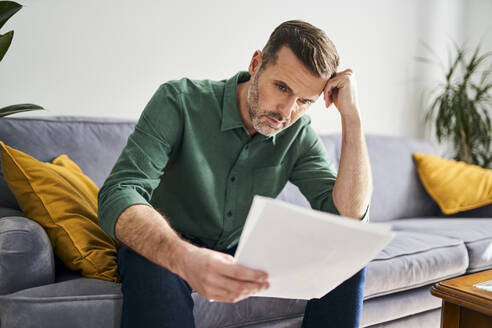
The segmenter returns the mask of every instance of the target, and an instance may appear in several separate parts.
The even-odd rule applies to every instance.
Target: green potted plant
[[[0,28],[4,25],[6,21],[18,11],[22,8],[22,5],[12,1],[0,1]],[[36,110],[41,110],[45,109],[40,106],[33,104],[16,104],[18,105],[13,105],[2,108],[0,108],[0,117],[10,115],[15,113]],[[5,55],[12,41],[14,35],[14,31],[10,31],[5,34],[0,34],[0,63]]]
[[[456,46],[456,55],[445,72],[444,82],[440,83],[435,90],[431,93],[432,101],[425,116],[425,122],[435,124],[435,133],[439,144],[448,141],[452,143],[455,154],[454,159],[486,168],[492,164],[492,130],[490,117],[492,106],[492,82],[489,78],[492,70],[492,65],[486,69],[482,69],[492,52],[480,53],[480,45],[478,45],[471,56],[467,56],[467,51],[462,47]],[[429,60],[419,57],[421,61],[430,62]]]

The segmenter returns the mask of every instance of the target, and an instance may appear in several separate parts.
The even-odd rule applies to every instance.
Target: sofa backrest
[[[62,116],[46,118],[0,118],[0,139],[8,145],[20,150],[42,161],[50,161],[61,154],[66,154],[78,164],[84,172],[100,187],[108,175],[134,127],[135,121],[104,118]],[[412,152],[436,153],[430,142],[399,137],[366,135],[374,182],[374,189],[370,213],[371,221],[385,221],[398,218],[424,216],[437,216],[440,212],[437,206],[424,190],[417,175],[412,156]],[[341,147],[341,134],[320,136],[335,169],[338,169]],[[277,198],[308,207],[308,202],[295,186],[289,183]],[[0,176],[0,207],[18,208],[16,200],[11,193],[2,176]]]
[[[370,217],[373,222],[412,217],[438,216],[440,212],[439,208],[423,187],[417,172],[412,153],[419,152],[430,154],[437,154],[431,142],[423,140],[417,140],[404,137],[397,137],[368,135],[366,140],[370,158],[374,184],[374,191],[371,203]]]
[[[366,140],[369,153],[374,184],[374,189],[370,211],[370,222],[378,222],[409,217],[436,216],[440,215],[440,211],[437,205],[427,193],[423,187],[418,176],[412,156],[413,151],[431,154],[435,154],[435,149],[430,142],[422,140],[416,140],[404,137],[396,137],[372,135],[366,135]],[[341,133],[321,136],[330,158],[334,162],[334,166],[337,170],[341,153]],[[277,198],[290,202],[297,203],[309,208],[308,203],[294,185],[288,184]]]
[[[66,154],[79,165],[83,172],[87,175],[100,187],[110,172],[135,125],[134,121],[105,118],[78,117],[72,116],[60,116],[47,118],[12,118],[8,117],[0,118],[0,140],[12,147],[28,154],[41,161],[51,161],[61,154]],[[18,208],[17,202],[11,193],[2,175],[0,179],[0,207]]]

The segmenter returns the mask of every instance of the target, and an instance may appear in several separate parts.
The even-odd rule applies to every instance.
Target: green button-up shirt
[[[276,198],[288,181],[296,184],[314,209],[339,214],[333,203],[332,192],[337,174],[328,159],[323,143],[310,126],[310,119],[306,114],[289,127],[270,137],[257,133],[251,138],[241,119],[236,99],[237,84],[250,79],[249,72],[239,72],[230,79],[220,81],[183,79],[162,84],[146,106],[109,176],[99,191],[99,225],[115,239],[115,224],[122,211],[133,204],[148,204],[165,215],[173,229],[184,237],[197,239],[211,249],[224,250],[237,244],[255,194]],[[362,219],[368,221],[368,210]]]

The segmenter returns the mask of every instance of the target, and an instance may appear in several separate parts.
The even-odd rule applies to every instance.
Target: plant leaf
[[[444,65],[442,64],[438,55],[437,54],[425,41],[421,40],[420,39],[420,43],[424,46],[425,49],[431,53],[439,64],[440,67],[443,72],[445,71]]]
[[[12,41],[14,33],[14,31],[11,31],[2,36],[0,33],[0,61],[2,60],[10,45]]]
[[[448,69],[444,72],[444,82],[438,83],[439,89],[431,94],[433,98],[425,116],[425,122],[435,124],[435,134],[439,143],[447,141],[453,145],[455,159],[489,168],[492,164],[492,82],[490,78],[492,74],[492,63],[484,71],[481,66],[492,56],[491,52],[480,53],[480,43],[468,57],[468,50],[463,46],[458,46],[455,41],[454,46],[455,50],[453,55],[449,52],[449,62]],[[421,57],[415,57],[420,61],[427,62],[431,61]]]
[[[3,108],[0,108],[0,117],[2,117],[16,113],[37,110],[45,110],[44,108],[38,105],[32,104],[19,104],[15,105],[11,105]]]
[[[6,21],[18,11],[22,8],[22,5],[12,1],[0,1],[0,29],[6,22]]]
[[[480,45],[478,45],[470,61],[466,66],[465,70],[465,74],[464,81],[468,81],[470,77],[482,63],[483,62],[491,55],[490,51],[478,57],[478,53],[480,48]],[[463,64],[465,64],[464,61]]]
[[[457,48],[458,55],[454,61],[453,63],[452,63],[447,75],[446,76],[446,80],[448,84],[451,83],[451,79],[454,72],[459,63],[463,61],[462,60],[464,56],[464,50],[459,48]]]

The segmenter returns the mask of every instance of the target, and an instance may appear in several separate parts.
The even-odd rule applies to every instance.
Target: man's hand
[[[269,288],[268,277],[267,273],[259,270],[255,270],[233,263],[233,256],[205,248],[194,247],[185,252],[186,256],[182,260],[179,266],[178,274],[187,281],[190,286],[203,297],[213,301],[233,303],[238,302],[262,290]]]
[[[334,104],[342,116],[354,114],[358,114],[358,106],[356,84],[355,77],[351,69],[347,69],[341,72],[337,72],[336,75],[328,80],[324,89],[324,95],[325,105],[327,108],[332,104]]]

